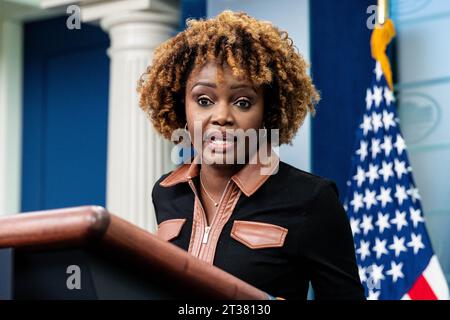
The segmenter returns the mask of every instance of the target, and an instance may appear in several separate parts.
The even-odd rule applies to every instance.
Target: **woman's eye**
[[[249,108],[251,105],[250,101],[249,101],[245,99],[242,99],[238,101],[237,100],[236,105],[239,107],[245,109]]]
[[[208,106],[212,104],[212,101],[209,99],[205,97],[199,97],[197,101],[200,106]]]

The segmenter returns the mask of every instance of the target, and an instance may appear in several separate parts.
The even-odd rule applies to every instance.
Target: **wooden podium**
[[[0,248],[12,248],[12,264],[11,290],[13,299],[227,299],[269,299],[268,295],[262,291],[231,275],[194,257],[185,251],[122,219],[97,206],[87,206],[63,209],[43,211],[0,217]]]

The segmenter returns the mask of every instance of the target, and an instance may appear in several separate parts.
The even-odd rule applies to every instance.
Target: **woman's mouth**
[[[224,153],[229,151],[233,149],[235,145],[236,141],[236,137],[232,134],[229,132],[214,131],[206,135],[207,136],[205,142],[206,142],[206,146],[209,150],[220,153]]]
[[[209,139],[207,143],[207,147],[213,151],[221,153],[224,153],[234,148],[235,142],[232,140],[213,139]]]

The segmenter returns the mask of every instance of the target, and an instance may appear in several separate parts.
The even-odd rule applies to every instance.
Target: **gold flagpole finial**
[[[377,20],[377,22],[379,25],[383,25],[389,17],[389,0],[378,0]]]

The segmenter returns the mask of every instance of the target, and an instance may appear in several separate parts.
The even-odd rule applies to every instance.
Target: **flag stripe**
[[[436,296],[423,275],[421,275],[413,286],[408,293],[408,294],[412,300],[437,300]]]
[[[449,300],[449,292],[445,277],[438,260],[436,255],[433,255],[428,265],[423,274],[429,285],[439,300]]]

